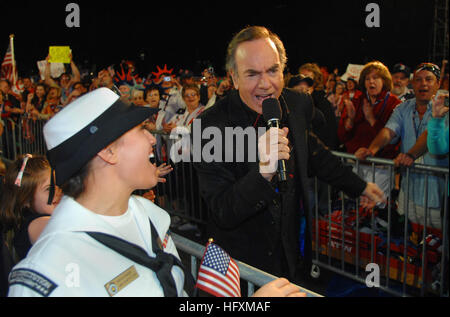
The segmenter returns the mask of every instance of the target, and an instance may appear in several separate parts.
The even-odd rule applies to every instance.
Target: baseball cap
[[[289,80],[288,84],[288,88],[292,88],[296,86],[302,82],[304,82],[310,87],[312,87],[314,82],[312,78],[300,74],[295,76],[294,76]]]
[[[435,75],[438,80],[440,80],[441,72],[440,68],[435,64],[426,62],[418,65],[415,70],[414,73],[415,74],[420,71],[425,70],[427,70],[431,72]]]
[[[393,74],[398,73],[400,72],[405,74],[405,76],[409,78],[411,74],[411,69],[407,66],[401,63],[399,63],[395,65],[394,66],[391,73]]]

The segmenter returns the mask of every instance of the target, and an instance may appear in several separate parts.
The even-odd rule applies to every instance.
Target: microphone
[[[263,116],[267,123],[267,128],[276,128],[280,129],[281,107],[278,99],[270,98],[263,101],[262,106]],[[287,179],[286,164],[286,160],[278,160],[278,167],[277,171],[278,177],[280,182],[285,182]]]

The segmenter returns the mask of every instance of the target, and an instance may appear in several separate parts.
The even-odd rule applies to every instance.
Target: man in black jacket
[[[315,175],[334,186],[345,191],[350,197],[357,197],[363,194],[368,197],[372,205],[382,200],[382,193],[376,185],[364,182],[348,168],[343,167],[339,160],[328,151],[315,136],[309,134],[310,123],[313,115],[311,96],[283,88],[283,72],[286,62],[286,56],[283,44],[276,35],[262,27],[248,27],[237,34],[228,47],[227,68],[231,73],[236,90],[218,102],[200,116],[202,129],[213,127],[220,130],[223,137],[227,128],[257,129],[266,125],[262,116],[262,102],[269,97],[281,100],[283,129],[278,129],[278,146],[274,147],[279,159],[286,159],[289,178],[285,189],[281,191],[278,185],[276,174],[264,170],[265,163],[252,159],[250,137],[242,154],[237,148],[231,154],[235,159],[231,162],[227,160],[208,162],[204,161],[195,164],[198,173],[201,193],[209,208],[209,231],[216,242],[228,251],[232,257],[275,275],[287,277],[292,281],[301,282],[303,273],[308,271],[311,264],[311,230],[312,218],[307,198],[308,192],[308,177]],[[306,219],[307,228],[304,251],[299,247],[300,223],[303,215]],[[221,143],[225,149],[222,156],[229,158],[225,136]],[[235,158],[243,154],[244,160],[240,161]],[[257,145],[259,155],[262,151],[261,146]],[[271,138],[268,131],[263,137]]]

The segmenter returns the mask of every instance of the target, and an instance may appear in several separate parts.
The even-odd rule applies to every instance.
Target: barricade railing
[[[13,119],[9,118],[4,118],[3,120],[4,126],[2,135],[0,139],[1,145],[2,156],[10,160],[14,160],[17,156],[17,151],[16,142],[18,127],[17,129],[17,124]]]
[[[3,133],[0,139],[0,143],[1,153],[3,157],[14,162],[18,155],[25,154],[27,153],[45,155],[46,153],[46,147],[43,136],[43,127],[47,120],[41,119],[34,119],[26,115],[21,115],[23,116],[4,118],[3,121],[5,124]]]
[[[180,217],[183,220],[193,222],[200,225],[205,225],[207,222],[207,207],[200,194],[198,179],[196,171],[191,163],[183,163],[185,162],[174,163],[170,158],[169,146],[167,146],[169,139],[169,134],[163,131],[151,131],[157,139],[157,144],[155,148],[155,163],[159,165],[164,162],[172,166],[173,170],[169,175],[165,176],[166,183],[158,183],[155,189],[156,201],[161,207],[168,211],[171,215]]]
[[[395,177],[397,171],[393,161],[377,158],[368,158],[363,162],[358,161],[355,156],[346,153],[332,152],[346,164],[353,165],[358,174],[362,164],[372,170],[370,181],[376,182],[376,170],[380,168],[387,170],[389,175],[387,205],[366,212],[359,207],[359,199],[350,200],[341,192],[336,194],[328,184],[326,192],[319,192],[321,185],[317,178],[314,183],[314,211],[313,234],[314,264],[367,285],[376,286],[388,293],[399,296],[448,296],[448,204],[449,168],[416,164],[410,167],[402,167],[403,184],[409,189],[413,174],[424,178],[424,221],[418,225],[409,220],[410,206],[408,189],[404,195],[403,216],[399,215],[396,210],[399,200],[391,195],[396,182]],[[441,180],[442,199],[440,228],[432,227],[428,222],[432,207],[428,207],[429,183],[437,178]],[[325,211],[319,201],[325,195],[327,203]],[[376,276],[379,286],[367,280],[369,273],[371,278]],[[403,217],[403,222],[394,226],[395,220]],[[369,271],[365,272],[370,263]]]
[[[19,148],[19,153],[28,153],[44,155],[46,154],[46,147],[43,135],[43,125],[49,120],[39,119],[32,119],[31,117],[21,116],[19,124],[19,142],[17,143]]]
[[[325,193],[320,191],[324,185],[315,180],[312,193],[314,221],[312,225],[314,254],[313,264],[366,284],[367,273],[364,268],[369,264],[378,264],[381,282],[378,288],[391,294],[401,296],[448,296],[448,199],[449,177],[448,168],[416,164],[411,167],[404,167],[402,173],[407,189],[412,174],[423,174],[424,180],[425,215],[423,226],[412,231],[408,219],[410,204],[406,203],[402,223],[398,224],[397,229],[401,229],[401,237],[397,237],[393,227],[396,216],[396,205],[400,200],[390,195],[395,187],[398,170],[392,161],[378,158],[369,158],[363,162],[358,161],[355,156],[346,153],[332,152],[346,164],[353,165],[357,173],[361,167],[372,169],[372,181],[377,181],[375,171],[382,168],[389,176],[387,191],[389,193],[386,208],[376,208],[371,212],[365,212],[359,209],[359,199],[351,200],[342,193],[337,193],[327,184]],[[175,170],[165,177],[167,182],[158,184],[155,190],[156,202],[173,216],[178,216],[180,219],[202,225],[207,223],[207,209],[201,197],[195,170],[190,163],[171,164]],[[45,154],[46,150],[42,129],[46,121],[22,117],[15,121],[10,118],[2,119],[5,123],[2,144],[3,157],[13,160],[21,153]],[[437,232],[428,228],[428,217],[431,208],[428,208],[428,183],[438,176],[443,182],[441,228]],[[160,131],[153,131],[161,145],[170,135]],[[164,162],[170,163],[169,151],[159,154],[159,163]],[[406,190],[404,201],[408,202],[410,190]],[[378,224],[383,221],[385,229],[379,230]],[[415,241],[411,241],[413,232],[418,235]],[[325,196],[325,209],[321,204]],[[157,151],[161,152],[161,146]]]
[[[247,296],[249,297],[253,295],[256,287],[260,287],[276,279],[277,277],[262,271],[237,260],[235,261],[239,268],[241,280],[247,281]],[[171,236],[179,252],[181,251],[190,256],[191,270],[192,275],[196,278],[198,274],[198,270],[200,265],[200,261],[204,255],[206,247],[199,244],[172,232]],[[307,297],[321,297],[323,296],[299,286],[301,292],[306,293]]]

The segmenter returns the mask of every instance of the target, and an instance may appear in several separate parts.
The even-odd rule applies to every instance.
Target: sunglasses
[[[427,70],[431,72],[439,79],[440,79],[440,75],[441,71],[439,67],[435,64],[431,63],[421,63],[416,69],[414,73],[416,74],[416,73],[421,71],[423,70]]]

